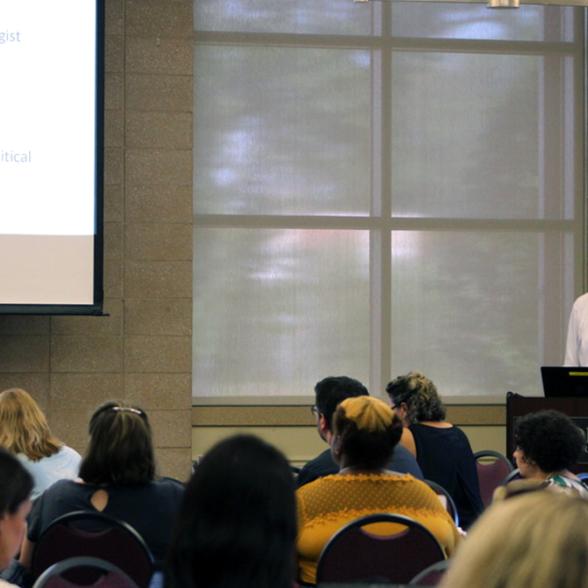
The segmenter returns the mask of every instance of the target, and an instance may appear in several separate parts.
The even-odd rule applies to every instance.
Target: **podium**
[[[583,431],[585,438],[588,442],[588,397],[547,398],[539,397],[526,397],[507,391],[506,406],[507,430],[507,455],[510,459],[515,448],[514,437],[514,427],[518,418],[529,413],[549,409],[556,410],[565,414]],[[576,472],[588,470],[588,452],[586,444],[575,468],[571,468]]]

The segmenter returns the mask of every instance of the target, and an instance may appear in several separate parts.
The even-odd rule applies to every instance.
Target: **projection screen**
[[[0,0],[0,314],[100,314],[102,310],[102,189],[103,167],[103,56],[104,25],[102,0]]]

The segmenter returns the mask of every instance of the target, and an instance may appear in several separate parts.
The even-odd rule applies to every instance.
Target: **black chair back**
[[[41,535],[34,549],[32,561],[33,578],[37,578],[52,565],[73,557],[90,556],[98,558],[115,565],[130,577],[141,588],[147,588],[153,571],[153,558],[145,542],[135,529],[126,523],[101,513],[78,511],[64,515],[53,521]],[[69,572],[66,579],[83,585],[97,579],[96,572],[87,567]]]
[[[395,514],[383,513],[362,517],[349,523],[335,534],[325,546],[319,558],[316,583],[337,582],[391,583],[406,584],[419,572],[433,563],[445,559],[444,551],[438,541],[426,527],[411,518]],[[388,534],[372,533],[367,527],[375,523],[393,523],[395,528]]]

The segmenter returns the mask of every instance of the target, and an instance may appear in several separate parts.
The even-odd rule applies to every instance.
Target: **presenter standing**
[[[573,305],[569,321],[564,366],[588,366],[588,293],[577,298]]]

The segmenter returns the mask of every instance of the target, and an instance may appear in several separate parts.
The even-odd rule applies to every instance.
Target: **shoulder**
[[[586,311],[588,308],[588,293],[585,293],[577,298],[574,302],[572,309],[572,313],[580,313]]]
[[[66,495],[82,493],[90,490],[91,486],[68,479],[61,479],[52,484],[42,495],[42,497],[51,497],[57,495]]]
[[[70,459],[81,460],[81,455],[74,449],[66,445],[63,445],[59,450],[57,454],[61,455],[62,456],[70,458]]]
[[[332,458],[330,450],[329,448],[319,455],[305,464],[298,474],[297,483],[299,487],[307,484],[317,479],[318,478],[337,473],[338,467]]]
[[[167,477],[163,477],[156,480],[152,483],[153,488],[158,492],[163,494],[170,495],[174,495],[183,494],[185,489],[185,485],[177,479]]]

